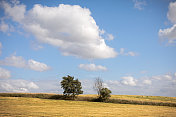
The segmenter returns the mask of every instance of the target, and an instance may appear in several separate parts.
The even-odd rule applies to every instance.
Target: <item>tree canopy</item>
[[[74,99],[77,95],[82,94],[83,94],[83,91],[81,90],[82,88],[81,83],[78,79],[74,80],[74,77],[68,75],[67,77],[63,77],[63,80],[61,82],[61,88],[65,89],[64,90],[63,94],[67,97],[70,97]]]

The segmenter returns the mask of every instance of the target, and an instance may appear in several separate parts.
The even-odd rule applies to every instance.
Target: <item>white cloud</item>
[[[10,71],[9,71],[5,69],[0,67],[0,78],[10,78],[11,76]]]
[[[91,15],[91,13],[89,9],[80,7],[79,5],[68,5],[60,4],[59,6],[55,7],[51,7],[43,6],[38,4],[34,5],[34,7],[28,11],[26,11],[25,6],[25,5],[15,3],[17,4],[12,5],[6,2],[2,2],[2,5],[5,11],[6,15],[13,19],[13,21],[15,21],[22,25],[23,28],[28,32],[29,32],[36,37],[36,38],[39,42],[44,43],[50,44],[55,46],[58,47],[62,54],[66,56],[75,56],[80,58],[91,59],[99,59],[112,58],[116,56],[117,54],[114,49],[106,45],[105,41],[106,40],[102,38],[102,30],[100,30],[95,21]],[[110,38],[114,37],[111,34]]]
[[[6,15],[11,18],[15,21],[17,22],[21,22],[24,18],[24,15],[26,10],[26,6],[22,4],[19,4],[19,2],[13,2],[13,4],[10,4],[4,1],[3,2],[2,0],[1,5],[4,10]]]
[[[170,73],[162,75],[160,75],[152,76],[152,79],[159,80],[172,80],[173,76],[174,78],[174,73],[173,75]]]
[[[121,82],[122,84],[132,86],[136,86],[136,82],[138,81],[131,76],[126,76],[128,77],[122,77],[123,80]]]
[[[157,80],[161,80],[161,77],[159,76],[152,76],[153,79]]]
[[[43,63],[39,62],[36,61],[31,59],[27,61],[21,56],[18,56],[12,55],[10,56],[5,58],[4,60],[0,60],[0,65],[11,66],[19,68],[25,68],[33,70],[42,72],[43,71],[49,70],[50,68],[50,67]]]
[[[141,10],[145,8],[144,7],[146,4],[146,2],[141,0],[133,0],[134,4],[134,8],[139,9],[137,10]]]
[[[46,64],[38,62],[34,60],[30,59],[29,61],[28,59],[28,67],[33,70],[42,72],[43,71],[49,70],[50,69]]]
[[[35,84],[39,87],[41,88],[36,89],[35,92],[42,93],[56,93],[59,94],[57,93],[62,94],[63,93],[63,89],[61,88],[60,83],[62,81],[56,80],[38,80],[40,81],[36,81]],[[83,83],[82,85],[84,87]],[[80,82],[82,83],[84,82]]]
[[[165,77],[164,78],[168,80],[172,80],[172,76],[168,74],[167,74],[163,76]]]
[[[2,50],[2,43],[0,41],[0,56],[2,52],[1,48]]]
[[[176,2],[171,2],[169,5],[169,10],[167,14],[168,19],[173,23],[176,23]]]
[[[30,89],[38,89],[39,87],[33,82],[29,82],[31,83],[27,83],[26,86]]]
[[[119,85],[121,83],[119,81],[115,80],[110,80],[106,81],[107,84],[112,85]]]
[[[124,55],[129,56],[137,56],[137,53],[131,51],[129,52],[128,52]]]
[[[25,68],[27,65],[25,60],[22,56],[18,56],[12,55],[8,57],[7,56],[4,60],[0,60],[0,65],[11,66],[19,68]]]
[[[160,29],[158,34],[160,38],[165,39],[167,39],[169,43],[174,43],[176,39],[176,24],[174,25],[170,28],[164,29]]]
[[[176,40],[176,2],[171,2],[169,5],[169,10],[167,14],[168,19],[173,23],[173,26],[169,28],[165,29],[160,29],[158,33],[159,37],[162,39],[168,40],[168,43],[174,43]]]
[[[152,83],[152,81],[150,80],[144,80],[143,83],[147,85],[151,85]]]
[[[108,69],[104,66],[92,64],[81,64],[80,63],[79,68],[82,69],[89,71],[106,71]]]
[[[0,85],[0,92],[19,92],[17,93],[24,92],[32,92],[30,91],[40,88],[33,82],[32,82],[24,80],[19,79],[15,80],[10,80],[11,79],[7,80],[1,80]]]
[[[130,56],[135,56],[139,55],[135,52],[129,51],[130,52],[125,52],[125,49],[124,48],[120,48],[120,50],[119,55]]]
[[[107,83],[103,83],[103,87],[106,88],[110,89],[108,88],[110,88]]]

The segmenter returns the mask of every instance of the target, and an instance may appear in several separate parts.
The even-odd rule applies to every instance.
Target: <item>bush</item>
[[[110,93],[112,92],[107,88],[102,88],[100,91],[100,95],[99,100],[103,102],[104,102],[108,101],[111,96]]]

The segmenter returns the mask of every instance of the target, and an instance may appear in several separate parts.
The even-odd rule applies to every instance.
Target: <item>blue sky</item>
[[[176,96],[176,60],[176,48],[175,44],[176,36],[176,2],[173,0],[117,0],[92,0],[88,1],[78,0],[55,0],[51,2],[48,0],[37,1],[33,0],[27,1],[26,0],[1,1],[0,18],[0,85],[0,92],[34,92],[63,93],[59,86],[59,82],[63,76],[70,75],[80,79],[83,83],[84,93],[95,93],[92,88],[93,80],[97,77],[104,79],[104,85],[112,90],[113,94],[157,95],[166,96]]]

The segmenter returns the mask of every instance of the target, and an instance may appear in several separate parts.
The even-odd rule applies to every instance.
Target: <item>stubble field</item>
[[[78,117],[82,116],[89,117],[97,117],[124,116],[133,117],[136,116],[146,116],[155,117],[159,116],[174,117],[176,116],[176,107],[161,106],[143,105],[123,104],[106,103],[98,102],[77,101],[65,100],[42,99],[38,98],[22,97],[0,97],[0,116],[23,116],[21,117],[32,116],[39,117],[44,116],[48,116],[54,117],[52,116],[70,117],[68,116],[74,117]],[[162,101],[161,100],[168,102],[175,102],[175,98],[157,97],[158,98],[154,97],[136,96],[138,97],[132,96],[112,96],[112,98],[116,98],[129,99],[135,98],[134,99],[148,100]],[[90,95],[88,96],[92,96],[94,95]]]

